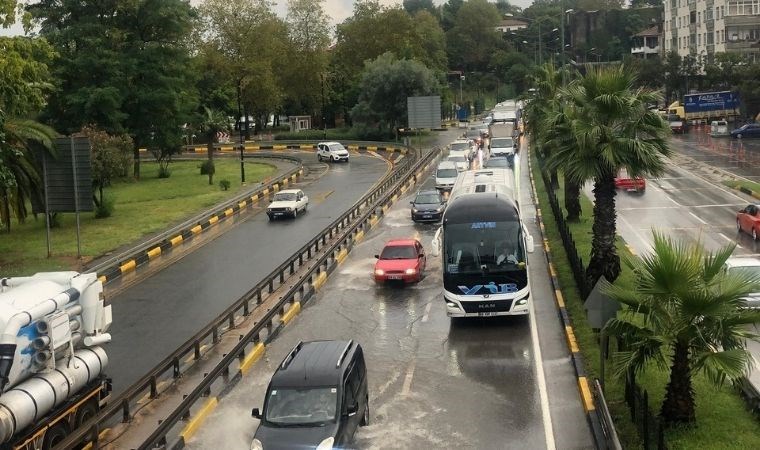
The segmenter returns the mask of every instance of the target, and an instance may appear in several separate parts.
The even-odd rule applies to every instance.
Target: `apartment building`
[[[760,0],[664,0],[664,21],[662,45],[665,53],[676,50],[680,56],[692,56],[710,62],[716,52],[735,52],[743,55],[751,61],[760,62]]]

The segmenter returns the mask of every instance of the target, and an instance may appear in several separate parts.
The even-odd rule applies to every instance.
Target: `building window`
[[[689,24],[693,24],[696,23],[697,19],[696,18],[696,11],[691,11],[689,15]]]
[[[729,0],[728,3],[729,15],[755,15],[760,14],[760,0]]]
[[[714,37],[713,33],[707,33],[706,38],[706,44],[709,45],[713,45],[714,43]]]
[[[710,7],[706,9],[705,14],[705,22],[713,20],[713,9],[714,8]]]

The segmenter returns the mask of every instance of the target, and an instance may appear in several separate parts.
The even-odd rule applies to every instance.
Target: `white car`
[[[450,151],[446,161],[451,162],[455,164],[458,171],[462,172],[470,169],[469,151]]]
[[[276,193],[266,212],[270,220],[273,220],[282,217],[289,217],[296,218],[299,212],[306,212],[309,199],[301,189],[289,189]]]
[[[451,153],[463,151],[467,154],[464,156],[469,156],[469,154],[472,150],[473,142],[469,140],[463,139],[459,139],[452,142],[449,146],[449,152]]]
[[[342,161],[349,162],[349,152],[341,143],[335,142],[323,142],[317,144],[317,156],[319,161],[325,160],[337,162]]]
[[[450,161],[443,161],[438,164],[435,177],[436,188],[440,190],[451,190],[458,176],[458,170],[455,163]]]
[[[729,257],[724,266],[724,268],[727,272],[742,271],[748,272],[752,274],[760,274],[760,258],[744,256]],[[760,308],[760,292],[752,293],[748,296],[744,298],[747,308],[758,309]]]

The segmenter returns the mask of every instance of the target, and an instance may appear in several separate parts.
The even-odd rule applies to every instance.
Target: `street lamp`
[[[565,16],[573,12],[573,9],[566,9],[562,15],[560,24],[561,32],[560,30],[561,38],[561,67],[564,68],[565,62],[565,49],[569,46],[565,44]],[[565,83],[564,70],[563,73],[563,86]]]
[[[238,82],[237,90],[238,104],[238,126],[239,136],[240,160],[241,184],[245,182],[244,153],[244,147],[245,149],[244,140],[242,126],[241,98],[242,86],[242,77]]]
[[[463,74],[461,75],[460,76],[460,108],[462,107],[463,103],[463,97],[462,84],[465,79],[465,75]]]

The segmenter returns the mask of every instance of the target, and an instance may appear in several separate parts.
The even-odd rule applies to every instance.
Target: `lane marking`
[[[728,241],[732,243],[735,243],[735,241],[727,236],[723,233],[718,233],[721,237]]]
[[[429,313],[431,309],[432,303],[433,302],[429,302],[426,306],[424,312],[421,322],[424,323],[428,321],[429,317]]]
[[[649,250],[650,253],[654,251],[653,247],[649,243],[647,239],[646,239],[625,219],[623,215],[619,215],[618,217],[622,223],[626,225],[640,241],[644,244],[645,248]]]
[[[265,345],[262,343],[258,343],[246,357],[240,365],[240,370],[244,376],[250,369],[252,365],[262,357],[265,351]]]
[[[579,387],[585,408],[587,412],[595,409],[592,395],[589,387],[587,377],[578,377],[578,383]]]
[[[283,324],[287,325],[301,310],[301,306],[300,302],[294,302],[287,312],[284,313],[281,320],[282,320]]]
[[[555,450],[556,446],[553,434],[553,426],[549,407],[549,403],[546,382],[538,333],[537,329],[535,308],[533,301],[528,301],[530,310],[529,317],[533,350],[535,357],[538,386],[544,429],[547,450]]]
[[[414,358],[410,363],[407,369],[404,381],[401,392],[401,395],[406,396],[409,394],[416,363]]]
[[[690,215],[703,224],[707,225],[707,222],[702,219],[698,216],[692,212],[689,212]]]
[[[321,287],[326,281],[327,277],[327,273],[323,271],[316,278],[313,282],[312,284],[315,291],[319,290]]]

